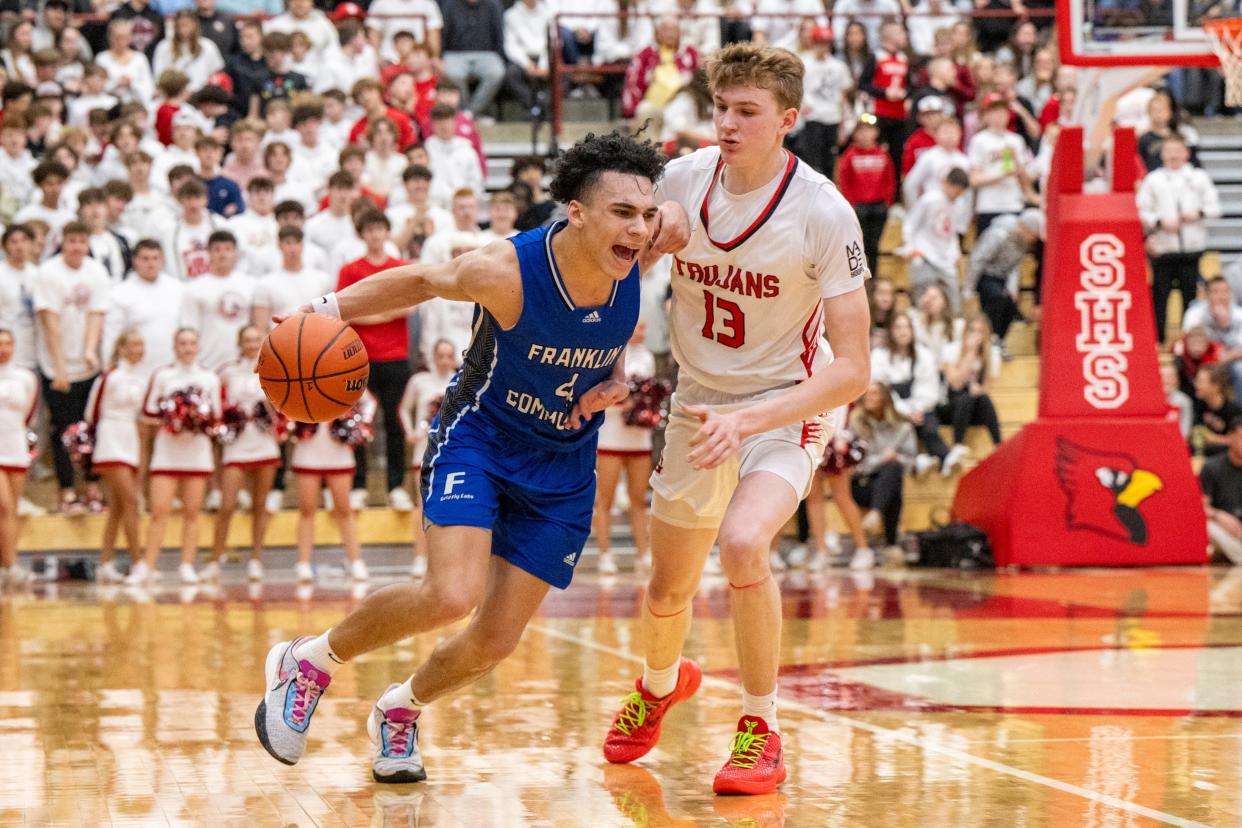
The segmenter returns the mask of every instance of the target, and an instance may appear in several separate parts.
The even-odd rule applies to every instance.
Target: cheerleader
[[[626,409],[634,404],[632,399],[607,410],[600,430],[597,451],[597,486],[592,526],[599,552],[599,573],[616,574],[617,566],[610,551],[611,512],[620,476],[624,471],[630,507],[630,520],[636,551],[636,562],[640,567],[648,564],[648,520],[646,497],[651,470],[652,432],[650,428],[628,425],[625,420]],[[625,355],[627,373],[631,381],[652,378],[655,373],[654,356],[645,347],[645,323],[640,321],[636,326]]]
[[[174,336],[175,363],[156,370],[149,383],[143,406],[143,421],[145,436],[154,438],[150,460],[150,518],[147,537],[145,562],[139,563],[125,582],[142,584],[153,578],[173,501],[179,490],[182,503],[182,524],[180,578],[183,583],[194,584],[200,580],[193,566],[198,546],[198,521],[209,480],[214,470],[214,451],[207,428],[221,416],[219,377],[198,363],[199,337],[194,329],[180,328]],[[165,407],[175,405],[192,391],[199,395],[206,411],[182,411]]]
[[[138,420],[150,375],[142,366],[145,350],[143,337],[136,329],[129,329],[118,337],[113,348],[109,369],[97,378],[91,389],[86,410],[86,421],[94,431],[93,467],[102,477],[110,504],[101,542],[97,580],[103,583],[118,583],[123,579],[113,561],[118,529],[123,529],[128,546],[131,569],[136,569],[142,560],[139,526],[139,470],[141,464]]]
[[[38,402],[38,381],[33,372],[13,364],[15,341],[11,331],[0,328],[0,586],[23,586],[31,580],[29,572],[17,565],[18,538],[20,529],[17,512],[18,503],[22,496],[31,457],[26,435]]]
[[[829,544],[826,529],[826,515],[823,506],[826,486],[854,541],[855,547],[850,566],[855,569],[868,569],[874,564],[875,556],[863,528],[861,514],[852,492],[853,467],[860,458],[856,454],[851,456],[852,435],[844,428],[848,422],[849,406],[842,406],[833,412],[833,421],[838,429],[828,447],[824,462],[813,476],[807,499],[807,515],[809,532],[815,553],[806,566],[813,570],[821,570],[829,565]]]
[[[411,464],[410,468],[415,492],[420,492],[421,468],[431,422],[435,419],[445,392],[458,368],[457,349],[450,340],[440,339],[433,344],[433,370],[415,373],[407,383],[398,408],[398,415],[408,444],[412,446]],[[417,578],[424,576],[428,567],[423,544],[424,536],[421,517],[415,513],[413,524],[413,575]]]
[[[297,528],[298,559],[295,571],[298,582],[310,582],[313,578],[311,559],[314,546],[314,525],[321,489],[326,486],[332,501],[331,512],[336,522],[346,556],[350,563],[350,573],[355,581],[365,581],[369,575],[361,556],[355,517],[349,503],[350,488],[355,468],[355,447],[334,434],[338,421],[319,424],[294,424],[293,432],[296,442],[292,455],[292,468],[297,480],[297,501],[299,513]],[[369,424],[376,408],[375,399],[368,391],[352,411],[362,414],[364,424]]]
[[[246,326],[238,334],[239,358],[225,365],[219,372],[224,411],[236,414],[234,421],[237,430],[229,433],[231,439],[224,444],[220,479],[222,498],[216,517],[212,561],[204,571],[204,577],[215,579],[224,560],[228,531],[243,483],[248,484],[251,507],[251,554],[247,570],[250,581],[261,581],[263,576],[261,557],[269,516],[265,506],[267,495],[271,489],[281,457],[280,447],[273,430],[276,414],[267,401],[255,369],[264,336],[255,326]],[[231,419],[226,416],[225,426]]]

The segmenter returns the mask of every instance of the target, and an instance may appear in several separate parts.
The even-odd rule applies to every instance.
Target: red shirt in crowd
[[[936,145],[936,141],[926,129],[920,127],[905,141],[902,157],[902,172],[903,176],[908,174],[921,154],[926,150]]]
[[[373,362],[404,360],[408,358],[409,345],[407,319],[403,316],[377,325],[362,325],[352,323],[367,350],[369,360]],[[337,292],[380,271],[406,264],[404,260],[389,258],[379,264],[372,264],[365,256],[342,267],[336,288]]]
[[[398,148],[402,150],[419,141],[419,136],[408,116],[396,108],[387,107],[386,115],[397,127]],[[351,130],[348,137],[349,143],[356,143],[365,133],[369,124],[368,116],[363,116],[354,126]]]
[[[851,144],[842,155],[839,166],[838,187],[842,195],[852,204],[883,202],[887,205],[893,204],[896,188],[896,177],[892,162],[887,150],[878,146],[866,150]]]
[[[415,122],[422,123],[429,121],[431,109],[437,101],[436,91],[439,78],[433,74],[423,81],[415,80],[415,97],[414,114]]]
[[[414,86],[413,123],[422,125],[429,122],[430,111],[437,101],[436,92],[439,80],[438,76],[433,73],[420,82],[415,76]],[[403,74],[409,74],[413,78],[413,72],[403,64],[398,63],[386,66],[381,69],[381,81],[387,98],[387,90],[395,78]]]
[[[171,145],[173,141],[172,130],[172,121],[180,106],[164,102],[157,110],[155,118],[155,129],[158,141],[165,146]]]
[[[1042,110],[1039,116],[1039,122],[1042,128],[1046,128],[1049,124],[1057,122],[1060,118],[1061,104],[1059,95],[1053,95],[1049,99]]]
[[[879,118],[899,120],[906,118],[907,97],[891,101],[884,92],[891,87],[908,92],[908,82],[909,64],[905,55],[901,53],[890,53],[880,49],[875,52],[875,75],[870,79],[871,89],[863,89],[875,97],[874,114]]]
[[[381,211],[387,210],[387,198],[364,186],[359,186],[359,196],[368,199]],[[325,195],[320,198],[319,207],[320,211],[328,209],[328,196]]]

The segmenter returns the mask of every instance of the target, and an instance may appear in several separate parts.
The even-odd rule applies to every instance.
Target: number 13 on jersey
[[[701,332],[703,337],[734,349],[742,347],[745,343],[745,318],[742,310],[736,303],[716,296],[708,290],[704,290],[705,314],[705,321]],[[719,330],[717,330],[717,317],[719,313]]]

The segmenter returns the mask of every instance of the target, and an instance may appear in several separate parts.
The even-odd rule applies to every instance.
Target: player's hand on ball
[[[681,410],[691,416],[698,418],[702,424],[689,443],[691,450],[686,458],[694,469],[710,469],[716,467],[738,452],[742,436],[739,412],[721,413],[706,406],[688,406]]]
[[[681,250],[688,242],[690,237],[690,225],[688,215],[681,205],[672,201],[667,201],[660,205],[656,221],[656,229],[651,240],[651,248],[661,253],[674,253]]]
[[[604,410],[625,400],[629,394],[629,388],[628,384],[613,380],[606,380],[583,393],[576,402],[569,416],[569,423],[572,428],[576,429],[589,422],[594,413]]]

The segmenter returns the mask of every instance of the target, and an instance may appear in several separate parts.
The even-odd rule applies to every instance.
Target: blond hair
[[[789,50],[758,45],[748,42],[739,42],[720,48],[706,63],[706,74],[709,86],[713,93],[736,86],[751,86],[771,91],[781,109],[800,108],[803,95],[804,66],[801,60]]]
[[[124,330],[121,334],[115,341],[110,355],[108,363],[111,368],[116,368],[119,363],[122,350],[130,339],[136,336],[141,339],[141,333],[137,327],[131,327]]]

